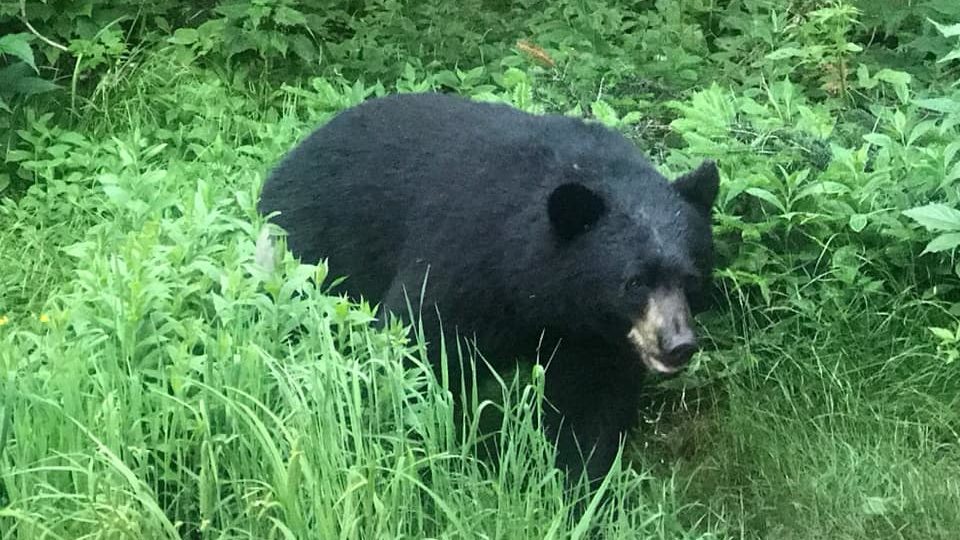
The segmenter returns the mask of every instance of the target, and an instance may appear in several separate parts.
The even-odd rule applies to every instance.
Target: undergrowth
[[[418,2],[271,0],[191,3],[164,1],[136,8],[106,0],[72,2],[0,3],[0,131],[4,147],[0,212],[0,538],[839,538],[952,538],[960,528],[960,313],[954,250],[960,243],[960,69],[960,10],[954,2],[746,1],[610,0]],[[720,263],[712,310],[699,321],[706,345],[687,374],[652,384],[637,428],[599,494],[565,487],[537,428],[543,372],[525,367],[468,401],[466,419],[422,361],[424,344],[406,340],[405,328],[373,329],[374,307],[327,294],[337,275],[293,260],[254,208],[268,168],[312,128],[346,107],[385,93],[431,90],[506,102],[526,110],[587,116],[624,132],[669,175],[707,158],[719,159],[723,179],[715,223]],[[496,465],[484,455],[490,422],[499,430]]]

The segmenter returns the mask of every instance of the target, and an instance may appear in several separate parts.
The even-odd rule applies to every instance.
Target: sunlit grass
[[[459,419],[451,397],[423,365],[420,346],[403,341],[403,329],[372,330],[372,310],[323,293],[331,278],[322,267],[300,266],[287,256],[268,269],[255,255],[262,224],[253,207],[263,171],[318,119],[293,96],[247,95],[210,74],[161,57],[125,74],[119,87],[104,90],[69,134],[70,160],[36,149],[36,187],[17,202],[5,201],[0,216],[0,538],[581,538],[603,532],[607,538],[951,538],[960,528],[960,373],[935,355],[925,330],[942,314],[939,305],[919,301],[908,277],[883,276],[887,287],[840,302],[828,292],[851,286],[825,275],[804,291],[782,292],[768,303],[734,276],[724,276],[723,303],[703,321],[707,346],[700,370],[667,384],[651,400],[622,465],[602,487],[603,504],[581,489],[567,493],[536,422],[538,371],[507,374],[482,396],[467,396],[468,410],[499,411],[492,424],[501,430],[497,468],[476,450],[487,436],[476,416]],[[785,274],[803,270],[785,255],[779,263]]]

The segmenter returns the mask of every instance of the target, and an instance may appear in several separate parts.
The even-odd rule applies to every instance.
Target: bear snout
[[[653,371],[666,374],[674,373],[685,367],[699,347],[693,328],[690,310],[682,290],[675,288],[658,288],[650,295],[642,316],[634,320],[627,337],[645,365]]]
[[[696,338],[692,330],[687,326],[678,331],[665,331],[660,334],[660,348],[663,361],[670,366],[684,366],[689,362],[693,355],[699,348]]]

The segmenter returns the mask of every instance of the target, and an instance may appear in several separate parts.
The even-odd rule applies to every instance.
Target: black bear
[[[258,209],[287,231],[289,249],[307,263],[327,259],[333,275],[348,276],[342,285],[350,295],[381,303],[384,314],[407,315],[410,302],[422,318],[433,362],[438,358],[439,331],[469,338],[497,370],[538,355],[547,366],[545,418],[548,434],[557,444],[557,463],[578,477],[584,470],[591,479],[601,478],[613,463],[621,436],[638,421],[638,400],[644,372],[673,373],[684,367],[698,347],[690,319],[704,297],[713,266],[711,215],[719,181],[717,168],[711,161],[669,183],[626,138],[601,125],[559,115],[532,115],[505,105],[477,102],[444,94],[398,94],[374,99],[340,113],[308,137],[274,168],[263,189]]]

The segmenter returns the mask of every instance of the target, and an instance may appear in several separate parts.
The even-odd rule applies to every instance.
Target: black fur
[[[397,314],[407,314],[405,287],[415,310],[425,272],[430,267],[422,313],[429,342],[439,344],[435,304],[447,331],[475,337],[484,356],[504,370],[518,357],[534,357],[540,344],[542,362],[560,345],[547,370],[547,398],[558,410],[547,414],[548,432],[558,439],[558,462],[576,472],[582,467],[574,437],[587,453],[596,446],[586,470],[592,479],[606,473],[615,455],[619,436],[637,422],[636,404],[645,368],[625,339],[631,320],[643,313],[646,295],[657,284],[679,282],[690,297],[699,297],[713,267],[710,211],[717,188],[716,167],[708,161],[673,187],[624,137],[599,125],[563,116],[533,116],[503,105],[484,104],[438,94],[407,94],[375,99],[341,113],[295,148],[276,168],[262,190],[261,212],[281,211],[274,221],[287,230],[289,248],[308,263],[328,257],[332,274],[349,276],[343,287]]]

